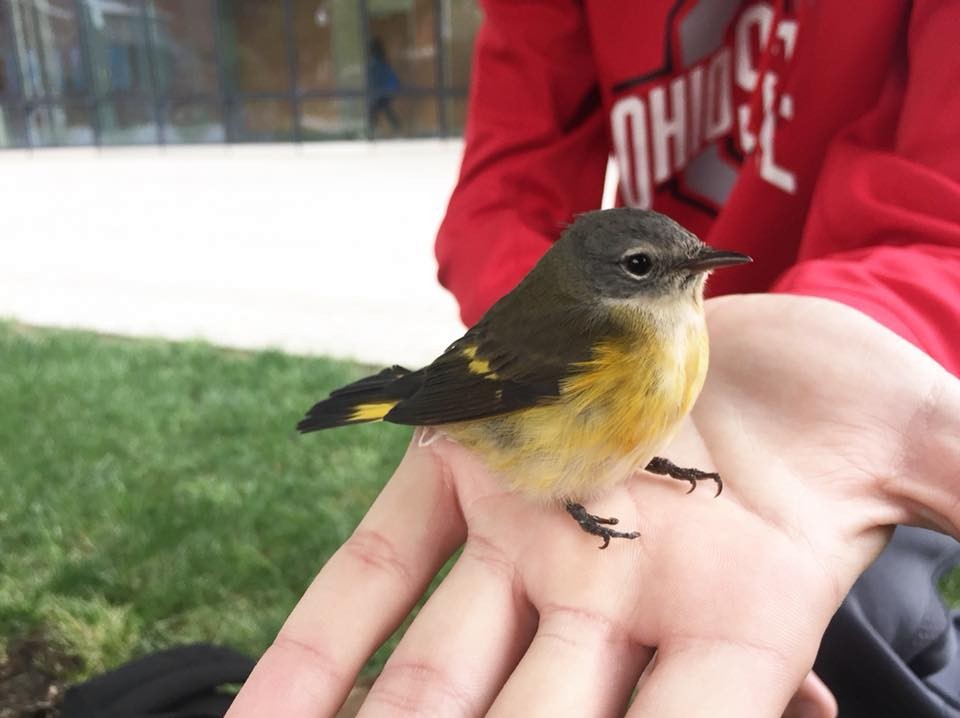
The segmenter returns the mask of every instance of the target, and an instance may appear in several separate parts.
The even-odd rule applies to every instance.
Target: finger
[[[708,717],[713,718],[752,716],[780,716],[789,699],[813,660],[813,656],[787,656],[767,646],[718,640],[690,640],[661,646],[652,669],[644,677],[636,697],[627,714],[628,718]]]
[[[812,670],[806,676],[789,703],[783,714],[783,718],[835,718],[838,714],[838,706],[835,698],[830,690]]]
[[[559,715],[600,716],[622,715],[638,677],[652,654],[652,649],[637,645],[623,626],[600,613],[555,605],[542,608],[539,628],[529,648],[492,707],[489,716],[555,716]]]
[[[465,530],[453,488],[445,477],[445,468],[431,449],[418,447],[415,440],[399,467],[354,533],[325,565],[288,618],[272,646],[264,654],[232,706],[230,717],[280,715],[291,717],[332,715],[347,695],[363,663],[402,621],[445,560],[462,542]]]
[[[389,660],[371,690],[360,714],[363,718],[395,714],[400,709],[409,715],[471,716],[484,714],[528,645],[536,627],[536,613],[521,593],[512,562],[493,543],[472,536],[453,569],[420,612]]]

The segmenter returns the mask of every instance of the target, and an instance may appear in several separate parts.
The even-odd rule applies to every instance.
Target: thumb
[[[806,676],[784,711],[783,718],[835,718],[838,714],[838,708],[835,698],[829,689],[812,670]]]

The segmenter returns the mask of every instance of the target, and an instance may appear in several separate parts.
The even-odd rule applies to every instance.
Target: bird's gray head
[[[588,212],[580,215],[566,230],[554,248],[565,265],[574,264],[585,289],[594,299],[617,300],[649,300],[687,297],[698,300],[702,295],[705,276],[713,269],[752,261],[746,255],[713,249],[671,219],[657,212],[624,208]]]

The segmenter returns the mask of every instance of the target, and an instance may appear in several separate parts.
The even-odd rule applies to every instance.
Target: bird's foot
[[[698,481],[711,480],[716,483],[715,498],[721,494],[723,487],[723,483],[719,474],[715,472],[705,472],[697,469],[678,467],[666,458],[654,457],[644,469],[651,473],[668,476],[674,479],[688,481],[691,485],[687,493],[691,493],[696,487]]]
[[[604,549],[609,545],[611,538],[635,539],[640,536],[639,532],[620,532],[607,527],[618,524],[619,520],[615,517],[605,518],[588,513],[583,505],[569,501],[564,505],[567,511],[585,532],[603,538],[603,543],[599,548]]]

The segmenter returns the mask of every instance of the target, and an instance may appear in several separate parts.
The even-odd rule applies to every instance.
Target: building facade
[[[267,142],[455,136],[463,130],[473,39],[481,17],[475,0],[0,0],[0,148],[20,148],[57,146]]]

